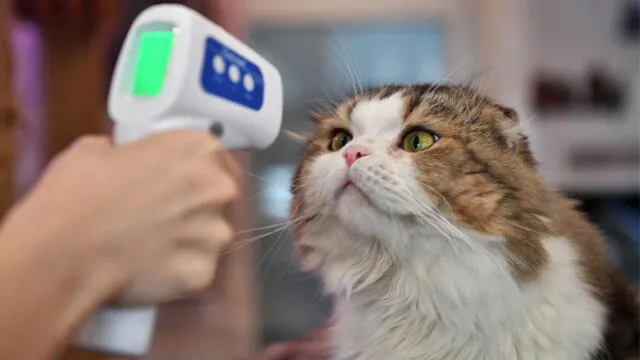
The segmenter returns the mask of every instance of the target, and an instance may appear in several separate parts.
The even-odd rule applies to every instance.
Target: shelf
[[[533,150],[540,164],[540,169],[545,179],[554,187],[562,191],[573,192],[617,193],[638,192],[640,185],[640,161],[637,160],[640,152],[640,121],[603,113],[572,113],[534,119],[531,123],[526,124],[531,138]],[[600,159],[594,158],[590,166],[583,161],[579,164],[575,158],[589,158],[587,153],[600,154]],[[607,159],[627,158],[626,162],[613,163],[606,160]]]

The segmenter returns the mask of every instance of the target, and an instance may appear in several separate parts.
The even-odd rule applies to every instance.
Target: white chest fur
[[[551,238],[544,243],[552,261],[536,281],[526,284],[518,284],[509,273],[502,257],[488,252],[479,252],[427,259],[416,258],[394,269],[375,285],[340,299],[339,320],[334,333],[336,360],[514,360],[588,360],[601,341],[606,314],[604,307],[590,294],[581,276],[575,253],[569,242],[562,238]],[[333,266],[328,260],[322,268],[330,288],[340,286],[331,279],[343,278],[350,270],[344,266]]]

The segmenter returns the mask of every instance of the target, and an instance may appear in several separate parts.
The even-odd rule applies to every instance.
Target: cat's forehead
[[[396,92],[389,96],[384,98],[377,98],[365,99],[358,101],[354,104],[349,117],[350,126],[355,135],[380,135],[401,130],[405,119],[404,115],[407,102],[406,96],[401,92]]]
[[[453,128],[474,129],[480,129],[491,127],[492,119],[483,117],[483,111],[496,106],[492,100],[465,86],[432,84],[423,84],[404,86],[389,86],[370,89],[348,98],[338,106],[331,111],[315,118],[318,130],[328,133],[337,128],[346,128],[353,132],[353,136],[368,135],[385,135],[396,134],[410,125],[425,126],[436,132],[443,131],[447,132]]]

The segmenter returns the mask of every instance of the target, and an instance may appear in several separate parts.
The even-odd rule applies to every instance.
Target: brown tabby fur
[[[515,111],[500,105],[466,86],[421,84],[409,86],[396,85],[374,88],[349,98],[333,110],[316,118],[316,132],[309,141],[295,174],[292,189],[294,197],[292,218],[298,218],[304,206],[303,189],[308,165],[315,156],[330,151],[326,148],[335,129],[349,129],[351,112],[358,102],[369,99],[383,99],[401,91],[405,98],[404,121],[407,127],[418,125],[428,128],[441,136],[436,146],[413,155],[424,189],[436,203],[439,209],[447,210],[458,222],[478,232],[506,239],[507,254],[513,273],[524,281],[536,277],[548,260],[540,239],[550,236],[562,236],[570,240],[578,253],[584,276],[594,294],[610,311],[605,343],[597,359],[638,359],[639,346],[638,303],[634,290],[605,260],[605,249],[601,234],[575,207],[575,203],[550,189],[539,176],[526,136],[519,131],[519,120]],[[311,250],[300,246],[299,255],[303,258]],[[403,151],[397,145],[389,149],[391,155]],[[297,223],[295,231],[299,232],[304,223]]]

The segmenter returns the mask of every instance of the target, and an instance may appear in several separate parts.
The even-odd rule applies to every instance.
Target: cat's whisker
[[[230,252],[242,247],[249,245],[254,242],[261,239],[281,231],[285,230],[291,226],[308,220],[312,217],[306,216],[300,216],[300,217],[286,221],[281,223],[269,225],[252,229],[248,229],[240,231],[235,233],[235,235],[239,235],[248,233],[259,230],[272,230],[265,233],[246,239],[242,239],[237,242],[231,247],[227,248],[227,252]]]
[[[330,112],[334,109],[340,105],[328,99],[317,98],[306,101],[306,103],[313,103],[309,107],[309,112],[312,118],[320,117]]]
[[[351,84],[350,84],[354,93],[354,95],[359,94],[363,91],[360,88],[355,73],[351,66],[351,62],[345,49],[344,49],[334,42],[333,41],[330,45],[336,53],[341,59],[346,67],[347,75]]]
[[[461,61],[460,63],[449,72],[442,77],[438,80],[434,82],[424,96],[425,97],[427,97],[433,94],[441,85],[446,83],[450,81],[454,74],[460,70],[463,66],[465,63],[465,61]]]
[[[447,224],[443,223],[442,219],[434,210],[419,203],[409,196],[404,200],[410,205],[412,205],[411,210],[414,214],[419,222],[423,226],[427,228],[433,228],[444,236],[450,244],[455,253],[458,253],[458,247],[456,242],[453,238],[448,228]]]
[[[288,130],[285,129],[283,132],[288,138],[292,140],[297,142],[306,143],[309,139],[311,137],[305,136],[302,134],[298,133]]]
[[[457,65],[438,82],[438,84],[442,84],[444,82],[449,82],[453,80],[453,76],[461,69],[467,64],[467,60],[463,60]]]
[[[538,230],[528,227],[516,222],[510,220],[501,216],[494,215],[498,220],[503,222],[507,225],[516,228],[529,232],[531,232],[536,235],[540,233],[540,230]]]
[[[249,176],[255,179],[263,181],[267,183],[273,183],[273,181],[269,179],[263,177],[255,174],[251,172],[245,170],[244,173]]]
[[[399,187],[399,192],[404,201],[412,205],[411,209],[420,221],[423,226],[428,227],[433,227],[447,238],[456,252],[458,251],[456,239],[463,241],[470,249],[473,249],[473,244],[469,237],[461,231],[453,224],[435,209],[417,201],[410,190],[404,187]],[[442,194],[427,185],[431,191],[441,197],[453,215],[452,207]],[[394,172],[388,172],[386,175],[397,180],[397,183],[402,183],[400,178]],[[432,220],[426,223],[425,220]]]
[[[428,185],[423,183],[422,185],[428,189],[431,192],[442,200],[447,207],[450,213],[453,214],[453,209],[450,203],[443,194],[438,191],[434,188]]]
[[[342,61],[343,65],[344,65],[344,69],[347,73],[348,79],[349,77],[350,86],[354,94],[359,94],[359,92],[354,75],[351,68],[350,64],[344,55],[344,50],[340,51],[340,48],[337,52]],[[334,51],[336,47],[334,43]]]
[[[277,227],[287,224],[288,224],[292,223],[289,220],[284,222],[265,226],[254,228],[242,230],[235,233],[235,235],[238,235],[256,231],[271,229]]]
[[[458,253],[458,249],[457,245],[459,241],[463,241],[466,246],[470,249],[474,249],[473,243],[466,234],[461,231],[453,224],[435,209],[429,207],[419,203],[414,200],[409,200],[416,204],[417,212],[425,215],[430,221],[427,226],[434,227],[447,238],[456,253]]]
[[[481,69],[479,69],[469,74],[468,79],[463,82],[462,82],[466,87],[479,91],[484,87],[484,83],[486,78],[485,74],[485,70]]]
[[[356,63],[349,55],[346,49],[345,48],[344,53],[345,57],[347,61],[348,66],[350,66],[354,81],[354,85],[357,90],[358,95],[359,94],[363,93],[363,90],[359,80],[358,73],[359,75],[359,70]]]
[[[253,200],[258,198],[268,191],[269,190],[264,190],[259,192],[258,192],[251,196],[245,199],[242,200],[245,202],[249,202]]]
[[[282,243],[282,237],[284,233],[282,230],[276,239],[267,251],[262,257],[257,266],[257,268],[260,268],[261,266],[271,253],[277,254],[277,250],[274,251],[274,249],[279,248]],[[266,268],[264,273],[267,274],[269,269],[270,268]]]
[[[222,253],[225,254],[237,250],[242,247],[247,246],[259,240],[269,236],[276,233],[286,230],[292,224],[288,223],[277,228],[276,229],[263,234],[246,239],[240,241],[235,243],[234,246],[229,247]]]
[[[339,106],[339,103],[335,101],[329,100],[331,99],[321,98],[313,98],[306,100],[305,103],[309,103],[314,102],[318,103],[318,102],[330,105],[330,108],[335,108]],[[329,110],[328,108],[327,111]]]
[[[335,114],[336,109],[338,108],[340,103],[336,98],[337,96],[339,99],[339,94],[335,94],[335,92],[333,91],[327,92],[327,89],[324,87],[321,88],[322,95],[325,100],[326,101],[330,103],[335,104],[335,106],[331,106],[329,110],[323,112],[323,114],[327,113],[331,113]],[[330,95],[330,93],[334,93],[334,96]]]

